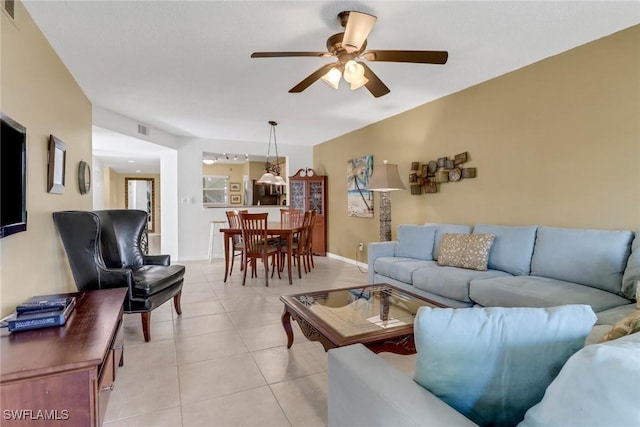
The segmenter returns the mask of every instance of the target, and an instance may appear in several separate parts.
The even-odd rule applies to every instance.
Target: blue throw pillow
[[[398,226],[398,243],[395,250],[395,257],[405,257],[429,261],[433,260],[432,254],[434,246],[435,233],[436,231],[435,227],[419,225],[412,225],[404,224]]]
[[[415,381],[430,391],[452,407],[479,425],[513,426],[522,420],[527,410],[541,400],[547,387],[559,372],[568,358],[583,346],[586,338],[597,318],[589,305],[567,305],[553,308],[420,308],[415,320],[414,332],[417,351]]]
[[[494,234],[495,238],[489,255],[488,264],[488,268],[507,272],[513,275],[528,275],[530,272],[530,267],[536,235],[537,226],[506,226],[496,225],[476,224],[473,230],[473,234]]]

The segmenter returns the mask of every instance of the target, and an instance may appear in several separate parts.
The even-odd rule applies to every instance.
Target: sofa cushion
[[[482,271],[486,271],[488,262],[489,253],[495,236],[491,234],[457,234],[447,233],[442,238],[438,260],[438,265],[443,266],[457,267]]]
[[[549,308],[471,308],[461,309],[420,307],[415,320],[414,331],[417,354],[415,380],[455,409],[479,425],[513,425],[522,420],[526,411],[543,397],[545,388],[549,385],[569,357],[581,348],[596,318],[590,307],[581,305]]]
[[[605,311],[597,312],[598,319],[596,323],[598,325],[605,325],[612,326],[620,320],[629,315],[633,313],[640,308],[634,304],[630,303],[629,304],[623,305],[606,310]]]
[[[390,277],[393,265],[397,263],[412,262],[416,262],[416,260],[411,258],[397,257],[379,257],[374,260],[373,264],[373,268],[375,273]]]
[[[495,237],[489,256],[488,263],[488,269],[501,270],[507,272],[513,275],[528,275],[530,271],[531,259],[535,242],[537,226],[508,226],[476,224],[473,229],[473,234],[493,234]]]
[[[142,296],[146,297],[160,292],[175,285],[177,281],[181,280],[185,273],[185,266],[175,264],[168,266],[161,266],[147,265],[136,268],[132,270],[134,291],[136,296]]]
[[[472,230],[472,226],[452,224],[428,223],[424,223],[425,226],[432,226],[436,228],[435,234],[435,238],[433,252],[433,259],[437,259],[439,254],[441,241],[443,236],[448,233],[465,234],[469,234]]]
[[[481,271],[451,267],[443,267],[437,265],[414,270],[412,278],[412,283],[415,288],[427,291],[453,299],[458,301],[471,302],[469,291],[469,285],[472,280],[506,276],[511,277],[508,273],[496,270]]]
[[[626,268],[623,275],[622,284],[622,291],[627,298],[632,299],[637,299],[640,309],[640,299],[637,295],[640,288],[640,228],[635,232],[635,237],[632,244],[631,253],[627,261]]]
[[[626,299],[617,295],[591,287],[544,277],[530,276],[516,276],[514,277],[499,277],[482,280],[473,280],[470,284],[469,294],[471,300],[480,305],[487,307],[549,307],[568,304],[589,304],[595,312],[601,311],[630,303]]]
[[[412,258],[429,261],[434,259],[432,258],[435,236],[436,228],[431,226],[413,225],[406,225],[398,225],[397,239],[398,243],[395,250],[395,256]]]
[[[413,273],[417,270],[423,268],[432,268],[437,266],[436,261],[430,261],[408,260],[405,259],[405,261],[397,262],[389,265],[389,277],[407,283],[412,284],[412,279]]]
[[[634,234],[630,231],[613,231],[557,228],[541,226],[538,230],[531,265],[531,275],[545,277],[582,284],[615,293],[621,293],[622,277],[630,252],[630,245]]]
[[[547,389],[542,401],[527,411],[524,420],[518,427],[577,426],[640,426],[640,410],[638,404],[638,385],[640,381],[640,332],[616,340],[584,347],[570,358],[563,367],[561,371]]]
[[[601,340],[602,342],[617,339],[622,337],[628,335],[640,332],[640,310],[627,316],[619,321],[605,334],[603,336]]]

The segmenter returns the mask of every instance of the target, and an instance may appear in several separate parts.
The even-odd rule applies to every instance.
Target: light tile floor
[[[324,257],[315,257],[315,269],[300,280],[295,274],[293,285],[289,285],[285,273],[280,281],[276,276],[265,288],[262,266],[258,267],[259,278],[247,278],[246,286],[242,287],[242,276],[237,264],[227,283],[223,283],[224,265],[223,260],[187,262],[182,301],[182,316],[176,316],[170,301],[152,312],[151,320],[151,342],[144,343],[139,315],[125,315],[124,323],[125,343],[125,365],[119,369],[105,418],[105,427],[159,426],[325,426],[327,422],[327,356],[320,343],[307,341],[294,321],[294,344],[291,349],[286,349],[286,337],[280,321],[283,306],[278,296],[307,291],[366,284],[366,274],[353,265]],[[380,356],[410,375],[415,367],[415,357],[384,353]]]

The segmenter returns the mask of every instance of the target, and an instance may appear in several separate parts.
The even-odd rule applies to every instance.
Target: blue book
[[[64,325],[75,307],[75,298],[73,298],[66,306],[55,311],[37,311],[19,313],[15,313],[4,320],[6,323],[10,332],[28,330],[56,326],[60,326]]]
[[[51,312],[63,309],[75,299],[75,297],[34,297],[17,306],[15,311],[19,316],[23,314],[37,312]]]

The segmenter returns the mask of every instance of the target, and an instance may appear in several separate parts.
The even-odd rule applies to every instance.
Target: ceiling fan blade
[[[298,93],[303,91],[316,81],[326,74],[329,70],[335,66],[334,62],[323,66],[318,69],[299,83],[295,86],[289,90],[289,93]]]
[[[370,61],[404,62],[415,63],[446,64],[448,57],[448,51],[425,51],[403,50],[369,50],[361,56]]]
[[[369,80],[365,85],[366,87],[375,98],[388,94],[390,90],[379,78],[365,63],[361,63],[365,70],[364,76]]]
[[[332,54],[328,52],[306,52],[255,52],[251,54],[251,58],[262,58],[285,57],[323,57],[332,56]]]
[[[377,19],[377,17],[364,13],[352,11],[349,14],[348,20],[345,29],[342,44],[345,49],[350,53],[358,51],[367,38]]]

